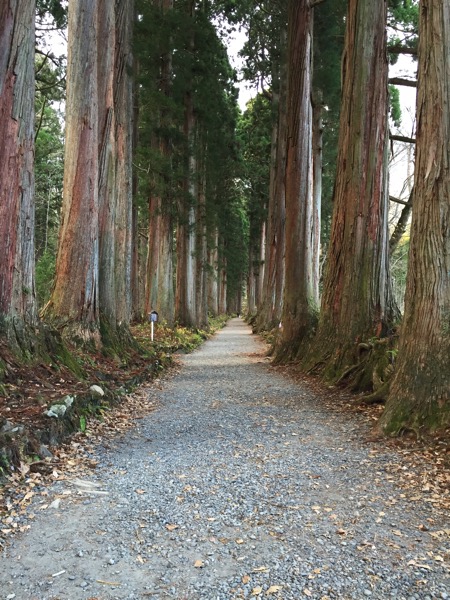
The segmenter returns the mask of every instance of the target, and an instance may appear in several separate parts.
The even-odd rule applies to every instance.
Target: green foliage
[[[205,184],[206,202],[205,215],[209,248],[215,241],[215,230],[219,230],[221,242],[221,264],[226,259],[229,266],[228,288],[232,288],[243,275],[240,258],[246,252],[241,248],[245,229],[236,182],[239,166],[235,133],[238,110],[237,106],[236,75],[229,63],[226,50],[211,21],[212,16],[220,11],[215,3],[206,3],[190,17],[186,13],[186,4],[181,1],[175,2],[173,10],[163,11],[152,3],[141,1],[138,5],[139,20],[136,28],[135,51],[139,65],[139,142],[136,158],[138,182],[138,200],[143,228],[148,214],[148,198],[152,195],[162,198],[162,209],[181,222],[185,218],[183,208],[189,203],[196,204],[197,198],[187,196],[185,182],[190,156],[196,157],[197,173],[190,173]],[[192,102],[195,118],[195,135],[188,141],[185,134],[185,111],[187,99]],[[238,260],[231,260],[231,256],[237,256]]]
[[[398,46],[413,50],[417,50],[418,38],[419,4],[418,0],[389,0],[388,21],[389,47]],[[398,53],[390,53],[390,63],[395,64],[398,59]]]
[[[314,49],[313,82],[315,96],[320,95],[324,106],[323,117],[323,161],[322,184],[322,242],[326,247],[330,232],[332,209],[332,200],[336,168],[339,130],[339,126],[341,95],[341,62],[344,44],[345,24],[347,5],[340,0],[327,0],[316,7],[314,11]]]
[[[47,250],[37,259],[36,266],[36,293],[39,307],[44,306],[49,299],[55,274],[56,254],[54,250]]]
[[[400,93],[397,87],[389,84],[390,113],[390,118],[395,127],[400,127],[401,123],[401,118],[402,114],[401,112],[400,97]]]
[[[39,20],[43,20],[51,18],[54,22],[55,26],[60,29],[67,27],[67,1],[61,0],[36,0],[36,15]]]
[[[238,138],[240,147],[242,163],[242,190],[246,199],[249,225],[249,241],[251,246],[250,251],[257,253],[260,241],[261,224],[266,220],[269,198],[271,147],[272,121],[272,109],[271,102],[264,94],[259,94],[256,98],[250,101],[245,112],[241,117],[238,124]]]
[[[49,297],[55,267],[60,210],[62,199],[63,176],[64,166],[64,142],[62,126],[62,116],[57,107],[64,96],[58,83],[61,73],[47,58],[38,55],[36,59],[37,85],[35,101],[35,214],[36,264],[36,282],[38,303],[42,306]]]
[[[85,415],[81,415],[79,418],[79,423],[81,433],[86,431],[87,423],[86,417]]]

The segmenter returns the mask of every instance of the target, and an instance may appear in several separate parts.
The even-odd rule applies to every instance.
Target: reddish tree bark
[[[14,345],[17,341],[18,332],[27,325],[34,326],[37,321],[34,281],[34,101],[34,34],[35,2],[26,0],[8,0],[0,4],[0,220],[0,333],[7,336]]]
[[[385,0],[375,3],[370,0],[349,0],[343,66],[343,84],[337,174],[333,202],[334,208],[327,266],[324,282],[319,328],[312,347],[306,359],[307,363],[326,365],[326,377],[338,377],[349,365],[357,363],[357,342],[387,333],[397,313],[390,290],[388,251],[387,128],[388,95],[387,76],[388,69],[385,31],[387,4]]]
[[[450,348],[450,114],[448,108],[450,104],[450,7],[447,0],[422,0],[420,6],[418,61],[417,136],[411,233],[404,320],[402,324],[397,366],[381,423],[387,433],[398,433],[405,429],[419,432],[450,426],[450,389],[449,370]]]
[[[66,123],[66,144],[62,220],[56,268],[55,286],[45,312],[47,316],[60,322],[64,326],[66,335],[100,343],[99,330],[100,316],[109,322],[102,342],[113,343],[110,333],[127,326],[131,320],[132,192],[132,113],[133,109],[131,77],[132,65],[131,44],[133,16],[133,0],[117,3],[98,0],[93,2],[75,0],[69,4],[69,48],[67,82]]]
[[[97,28],[98,4],[96,0],[71,0],[69,6],[67,91],[66,110],[66,142],[62,218],[56,267],[55,285],[49,302],[45,310],[46,315],[70,326],[71,331],[85,340],[98,339],[99,305],[98,293],[99,261],[98,148]]]

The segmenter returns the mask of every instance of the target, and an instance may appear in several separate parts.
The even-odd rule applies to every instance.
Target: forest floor
[[[87,429],[74,435],[66,444],[52,450],[45,471],[15,473],[4,488],[0,517],[0,600],[111,600],[115,599],[228,600],[265,597],[287,600],[304,598],[331,599],[393,598],[409,600],[450,598],[450,472],[448,439],[387,441],[373,434],[378,408],[360,409],[352,397],[296,374],[293,368],[273,368],[266,356],[266,345],[240,320],[236,319],[193,354],[176,358],[177,367],[127,397],[116,409],[105,414],[103,422],[89,421]]]

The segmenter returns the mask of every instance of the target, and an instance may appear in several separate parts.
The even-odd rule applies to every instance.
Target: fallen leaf
[[[257,567],[251,572],[255,573],[262,572],[267,572],[269,571],[268,567],[264,566],[260,566],[262,567]]]
[[[270,588],[266,591],[266,595],[269,595],[274,594],[282,590],[283,588],[283,586],[279,585],[273,585],[269,587]]]
[[[34,493],[35,492],[31,491],[27,493],[26,493],[24,497],[21,502],[21,504],[25,502],[33,497]]]
[[[195,561],[194,566],[196,568],[203,568],[204,566],[204,561],[199,559]]]
[[[242,539],[238,539],[237,538],[236,543],[240,545],[243,544],[244,544],[244,540]]]
[[[250,580],[250,576],[248,575],[244,575],[242,578],[242,583],[244,584],[248,584]]]
[[[346,535],[347,532],[343,529],[342,530],[341,528],[336,530],[336,533],[340,535]]]
[[[307,588],[306,587],[303,591],[303,592],[306,596],[310,597],[312,596],[312,592]]]
[[[139,489],[138,489],[134,491],[136,492],[136,493],[141,495],[146,493],[145,490]]]
[[[256,586],[258,587],[253,588],[252,592],[252,596],[256,596],[261,594],[262,592],[262,587],[260,586]]]
[[[168,531],[173,531],[179,528],[179,526],[175,524],[166,524],[166,526],[165,526]]]

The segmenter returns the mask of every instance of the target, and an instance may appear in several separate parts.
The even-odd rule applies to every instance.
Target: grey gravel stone
[[[0,562],[0,589],[16,594],[17,600],[85,600],[89,597],[116,600],[152,598],[158,600],[236,600],[255,597],[252,590],[262,587],[262,598],[293,600],[304,598],[339,600],[383,599],[412,600],[448,598],[449,582],[448,562],[432,560],[434,555],[450,556],[450,544],[419,530],[419,524],[431,522],[433,531],[449,528],[445,517],[429,503],[415,503],[386,476],[388,464],[400,463],[402,456],[382,446],[375,454],[365,440],[369,426],[361,416],[333,411],[307,383],[295,383],[270,366],[264,355],[265,347],[240,320],[236,320],[195,353],[182,357],[182,370],[147,390],[149,401],[157,403],[157,411],[137,421],[133,430],[96,451],[97,470],[87,475],[110,494],[66,501],[60,514],[38,511],[29,532],[13,539]],[[74,575],[52,581],[51,595],[43,583],[54,570],[56,556],[58,567]],[[13,572],[28,583],[26,591],[6,574]],[[49,494],[61,493],[61,484],[56,481]]]

